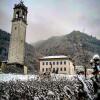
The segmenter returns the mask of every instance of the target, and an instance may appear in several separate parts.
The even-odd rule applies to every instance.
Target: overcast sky
[[[71,31],[76,30],[83,31],[88,34],[93,34],[91,35],[95,36],[100,39],[100,0],[23,0],[25,5],[28,7],[28,21],[26,41],[30,43],[40,40],[46,39],[52,36],[57,36],[70,33]],[[14,4],[19,3],[20,0],[0,0],[0,29],[2,29],[8,32],[11,32],[11,23],[13,11]]]

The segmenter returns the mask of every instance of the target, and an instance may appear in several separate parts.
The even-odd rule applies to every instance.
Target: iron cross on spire
[[[20,0],[21,3],[23,3],[23,0]]]

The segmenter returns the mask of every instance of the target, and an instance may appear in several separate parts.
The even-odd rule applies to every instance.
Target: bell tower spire
[[[13,7],[14,11],[12,21],[11,35],[10,44],[8,58],[8,63],[10,64],[14,64],[14,65],[18,64],[20,65],[24,65],[25,51],[25,42],[26,34],[27,20],[27,12],[28,14],[27,8],[24,4],[22,0],[20,0],[20,3],[14,5],[14,9]]]
[[[23,2],[23,0],[20,0],[20,2]]]
[[[21,0],[19,4],[15,4],[14,9],[13,19],[12,20],[13,22],[17,20],[22,20],[26,25],[27,23],[27,11],[28,13],[27,8],[24,4],[22,0]]]

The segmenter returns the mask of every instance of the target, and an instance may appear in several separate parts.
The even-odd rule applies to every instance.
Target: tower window
[[[64,67],[64,71],[66,71],[66,67]]]
[[[23,19],[25,19],[25,15],[23,15]]]
[[[23,40],[21,40],[21,43],[23,43]]]
[[[20,11],[16,12],[16,16],[14,17],[19,18],[19,12]]]
[[[25,18],[26,13],[24,11],[22,17],[24,20]]]
[[[16,18],[18,18],[18,14],[16,14]]]

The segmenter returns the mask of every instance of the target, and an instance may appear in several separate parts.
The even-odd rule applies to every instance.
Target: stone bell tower
[[[26,34],[27,20],[27,15],[28,11],[27,13],[27,8],[23,3],[21,0],[19,4],[15,4],[14,8],[13,8],[14,10],[12,22],[11,35],[10,44],[8,58],[8,64],[21,65],[23,66],[24,65],[25,51],[25,42]]]

